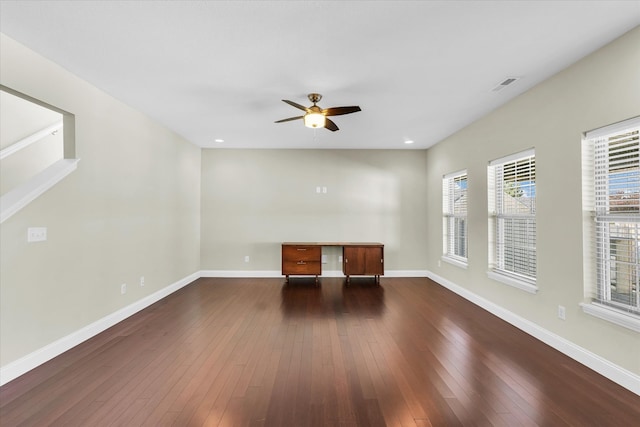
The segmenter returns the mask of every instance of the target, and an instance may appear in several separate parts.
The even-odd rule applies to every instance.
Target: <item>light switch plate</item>
[[[27,231],[27,241],[30,242],[35,242],[46,241],[47,239],[47,228],[45,227],[29,227]]]

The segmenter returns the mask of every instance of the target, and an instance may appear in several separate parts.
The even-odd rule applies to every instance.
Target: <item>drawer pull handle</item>
[[[308,249],[304,248],[297,248],[298,251],[305,251]]]
[[[306,262],[302,261],[298,261],[297,264],[300,265],[306,265]]]

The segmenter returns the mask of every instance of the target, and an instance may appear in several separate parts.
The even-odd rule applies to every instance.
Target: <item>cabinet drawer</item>
[[[318,261],[304,261],[300,260],[298,261],[283,261],[282,268],[282,274],[287,275],[292,275],[296,274],[305,275],[321,275],[321,263]]]
[[[321,258],[321,246],[309,246],[287,245],[283,245],[282,248],[282,257],[283,263],[289,261],[315,261],[320,262]]]

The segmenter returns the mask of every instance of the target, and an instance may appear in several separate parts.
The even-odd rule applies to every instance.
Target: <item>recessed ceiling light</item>
[[[412,144],[415,142],[412,140],[405,140],[404,143],[407,144]]]
[[[216,144],[217,143],[221,143],[225,141],[222,139],[215,139]]]

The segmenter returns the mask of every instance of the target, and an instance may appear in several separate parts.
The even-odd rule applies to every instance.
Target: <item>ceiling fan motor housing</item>
[[[308,99],[314,104],[318,102],[322,99],[322,95],[317,93],[312,93],[308,94]]]

